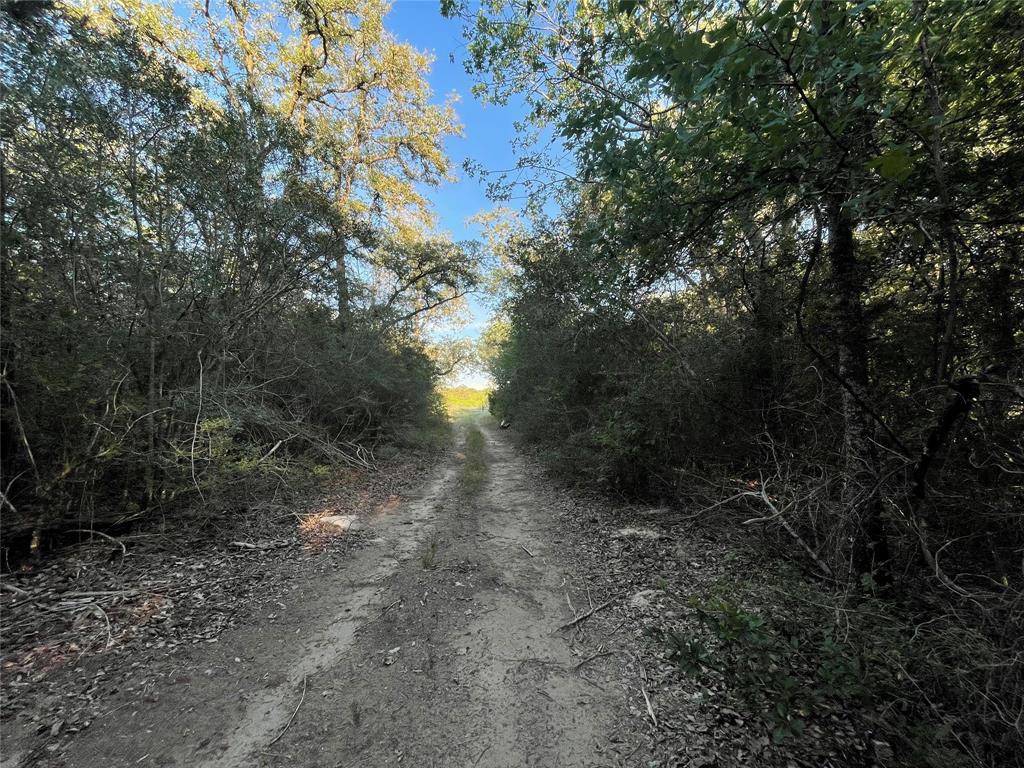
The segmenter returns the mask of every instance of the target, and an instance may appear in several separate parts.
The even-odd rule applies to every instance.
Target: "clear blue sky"
[[[448,138],[447,150],[459,181],[424,191],[433,202],[441,229],[450,233],[455,240],[478,239],[481,232],[465,220],[492,206],[485,194],[486,181],[466,176],[461,164],[467,159],[480,163],[488,170],[509,169],[515,164],[511,143],[514,136],[514,122],[524,115],[525,108],[520,104],[503,107],[479,103],[470,92],[474,80],[464,70],[465,46],[461,20],[443,18],[438,0],[395,0],[385,24],[396,37],[434,56],[430,81],[436,99],[439,103],[452,93],[459,97],[456,110],[463,127],[463,137]],[[473,317],[470,325],[456,332],[460,336],[476,338],[486,321],[488,312],[477,297],[471,297],[469,302]],[[460,382],[482,387],[487,381],[479,376],[463,376]]]
[[[449,138],[446,147],[460,181],[427,192],[435,204],[442,228],[450,232],[456,240],[477,238],[479,231],[466,225],[465,218],[490,207],[485,195],[484,183],[480,180],[466,177],[460,168],[465,159],[480,161],[489,169],[509,168],[515,163],[510,144],[513,134],[512,122],[522,116],[522,108],[485,105],[475,99],[470,91],[474,81],[464,70],[465,41],[462,36],[462,21],[441,17],[438,0],[397,0],[385,20],[387,28],[399,38],[434,56],[430,81],[436,101],[441,102],[452,93],[458,96],[456,110],[464,129],[464,136]]]

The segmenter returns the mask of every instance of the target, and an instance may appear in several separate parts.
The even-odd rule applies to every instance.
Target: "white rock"
[[[630,608],[643,610],[651,608],[653,604],[660,596],[664,594],[663,590],[655,589],[646,589],[638,592],[631,596],[629,603]]]
[[[346,531],[351,528],[357,517],[356,515],[333,515],[320,518],[319,522],[323,524],[332,526],[337,528],[341,531]]]

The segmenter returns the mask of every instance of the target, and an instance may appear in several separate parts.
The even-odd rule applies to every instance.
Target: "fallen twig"
[[[6,591],[21,597],[26,597],[30,596],[30,592],[5,582],[0,582],[0,591]]]
[[[655,715],[653,706],[646,690],[645,683],[648,679],[647,673],[642,661],[640,654],[636,652],[635,656],[639,671],[641,692],[646,704],[647,711],[655,728],[659,726]]]
[[[617,600],[620,596],[616,596],[593,608],[587,612],[578,616],[573,620],[562,625],[556,628],[556,632],[576,625],[589,617],[595,613],[607,607]]]
[[[367,621],[367,625],[372,624],[381,619],[392,609],[402,603],[402,598],[400,598],[384,607],[377,616]],[[421,601],[421,605],[426,604]]]
[[[111,623],[108,615],[104,609],[97,603],[93,603],[87,607],[95,613],[98,612],[99,616],[105,621],[107,633],[107,640],[105,648],[110,648],[114,643]]]
[[[577,663],[573,668],[574,671],[579,669],[589,662],[599,658],[611,655],[614,655],[615,651],[601,651],[590,656]]]
[[[283,548],[288,546],[288,542],[283,540],[271,540],[267,541],[262,541],[254,543],[243,541],[232,541],[227,546],[244,549],[263,551]]]
[[[303,685],[301,695],[294,711],[282,730],[267,746],[271,746],[281,739],[290,726],[303,702],[306,694],[307,678],[303,675]]]
[[[531,558],[535,557],[535,554],[528,549],[528,548],[523,545],[521,545],[521,547]]]
[[[486,753],[491,747],[489,743],[481,752],[478,756],[474,762],[474,766],[478,765],[480,761]]]
[[[645,700],[647,711],[655,728],[658,728],[658,722],[651,702],[645,687],[641,682],[641,691]]]
[[[88,533],[88,534],[102,537],[116,544],[121,547],[123,555],[127,556],[127,549],[123,542],[108,534],[91,529],[71,529],[70,532]]]
[[[614,634],[626,623],[627,619],[623,619],[622,621],[611,630],[603,635],[603,637],[609,637]]]
[[[261,463],[269,458],[284,444],[285,440],[283,439],[277,441],[277,443],[256,463]]]

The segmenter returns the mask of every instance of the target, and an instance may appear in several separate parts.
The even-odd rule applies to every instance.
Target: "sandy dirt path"
[[[562,549],[567,545],[548,509],[545,492],[500,432],[484,426],[489,473],[482,493],[468,499],[458,491],[459,452],[440,466],[418,495],[362,524],[374,539],[335,574],[293,586],[276,622],[227,633],[217,644],[199,648],[182,657],[180,674],[170,675],[142,701],[126,695],[120,713],[75,739],[59,764],[70,766],[198,766],[208,768],[255,766],[593,766],[626,764],[635,736],[624,712],[626,683],[618,678],[614,641],[559,627],[594,604]],[[458,427],[458,449],[466,429]]]

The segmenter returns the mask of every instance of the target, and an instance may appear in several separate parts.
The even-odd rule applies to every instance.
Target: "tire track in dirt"
[[[457,490],[458,452],[436,472],[418,497],[361,524],[376,536],[335,575],[297,585],[290,625],[241,629],[189,657],[190,685],[161,691],[160,700],[82,735],[67,755],[68,766],[196,766],[202,768],[387,766],[590,766],[622,764],[613,752],[624,740],[612,731],[629,732],[618,666],[610,658],[578,670],[577,664],[593,652],[582,632],[557,631],[571,617],[570,592],[582,613],[586,601],[563,551],[542,489],[501,434],[485,426],[488,477],[481,494],[468,499]],[[247,673],[206,675],[201,671],[244,669]],[[458,440],[464,444],[466,425],[459,425]]]
[[[549,535],[551,523],[544,502],[515,452],[491,429],[485,428],[489,467],[486,487],[477,499],[465,499],[455,492],[440,501],[419,557],[410,560],[387,580],[385,602],[397,606],[379,621],[360,630],[342,665],[316,679],[314,696],[270,755],[264,755],[264,765],[385,766],[583,766],[616,765],[608,744],[614,726],[622,719],[623,697],[611,665],[593,672],[601,679],[587,679],[575,669],[585,652],[573,646],[573,636],[555,630],[572,616],[566,601],[573,577]]]
[[[393,546],[392,557],[386,557],[368,572],[357,566],[353,575],[360,577],[360,587],[354,584],[346,591],[343,612],[335,616],[329,624],[296,649],[295,660],[286,675],[287,683],[257,693],[247,705],[243,716],[227,738],[228,748],[224,753],[196,764],[198,768],[241,768],[252,764],[252,756],[275,739],[289,724],[292,714],[298,713],[294,700],[296,690],[300,687],[306,692],[309,678],[335,665],[353,644],[357,630],[371,619],[371,607],[377,605],[382,582],[406,561],[417,546],[425,524],[430,518],[433,506],[442,489],[451,479],[453,473],[450,467],[443,470],[432,480],[424,497],[401,507],[402,520],[389,524],[383,540]]]
[[[376,534],[370,545],[355,552],[349,562],[334,575],[294,586],[297,593],[285,613],[293,619],[285,625],[247,627],[228,633],[215,645],[201,646],[181,660],[181,687],[171,684],[138,703],[126,695],[124,702],[111,701],[111,710],[119,715],[113,722],[101,722],[74,741],[64,759],[49,764],[89,768],[93,766],[183,766],[205,768],[230,768],[253,765],[259,754],[285,727],[295,708],[303,683],[322,670],[336,665],[352,644],[358,629],[374,619],[382,608],[380,597],[385,580],[413,556],[425,534],[436,503],[455,474],[451,460],[436,470],[419,495],[401,504],[397,509],[360,518],[357,525]]]

